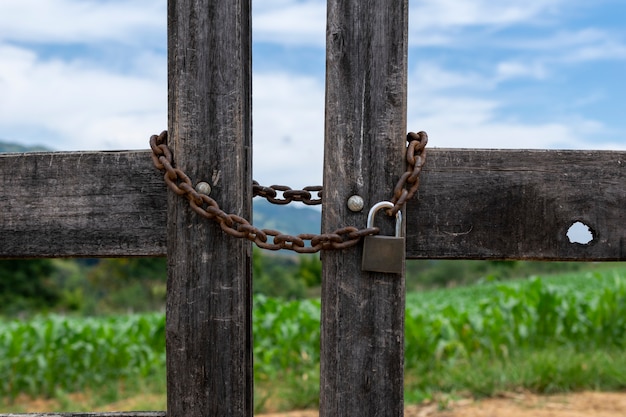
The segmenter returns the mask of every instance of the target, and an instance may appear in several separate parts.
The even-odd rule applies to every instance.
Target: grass
[[[526,390],[539,393],[551,393],[584,390],[617,390],[626,388],[626,306],[626,267],[500,283],[492,282],[466,287],[407,294],[405,398],[408,403],[465,396],[484,397],[508,391]],[[24,396],[51,397],[55,401],[47,411],[85,411],[113,404],[125,410],[165,409],[165,392],[162,317],[134,315],[127,318],[85,319],[40,318],[30,322],[0,324],[1,351],[0,364],[0,388],[4,390],[4,412],[40,411],[25,408]],[[319,362],[320,300],[284,301],[260,296],[255,298],[253,318],[255,370],[255,412],[315,408],[319,400]],[[60,386],[58,373],[71,370],[76,363],[81,377],[71,374],[66,380],[82,382],[83,394],[72,394],[77,385]],[[15,369],[32,379],[17,379]],[[17,391],[15,381],[25,381],[24,388]],[[151,340],[151,348],[147,350],[145,340]],[[87,346],[89,339],[96,347]],[[93,374],[94,380],[84,379]]]
[[[553,393],[586,390],[617,390],[626,388],[626,357],[623,352],[626,342],[626,268],[622,266],[615,269],[553,276],[542,279],[535,278],[505,283],[489,283],[451,290],[439,290],[407,295],[407,347],[406,394],[407,402],[418,402],[443,392],[455,395],[481,397],[492,396],[505,391],[527,390],[538,393]]]
[[[22,394],[14,398],[0,398],[0,413],[31,413],[54,412],[101,412],[124,411],[141,411],[166,410],[165,371],[160,378],[135,381],[131,386],[122,382],[106,385],[97,389],[88,389],[81,392],[68,393],[62,390],[57,390],[52,397],[38,397]]]
[[[96,390],[113,399],[118,389],[117,384],[122,383],[130,390],[164,374],[165,354],[165,322],[163,314],[151,314],[116,316],[101,318],[75,318],[58,316],[38,317],[28,321],[12,320],[0,323],[0,393],[3,398],[11,399],[23,394],[35,397],[53,397],[63,392],[75,392],[89,389]]]
[[[443,392],[476,397],[491,397],[503,392],[513,392],[521,390],[544,394],[589,390],[615,391],[626,388],[626,360],[621,349],[614,348],[602,350],[578,351],[570,347],[554,345],[538,350],[524,350],[516,353],[506,360],[494,360],[490,357],[479,356],[439,369],[432,369],[423,373],[416,369],[408,370],[406,378],[406,393],[408,402],[419,401],[430,397],[435,393]]]

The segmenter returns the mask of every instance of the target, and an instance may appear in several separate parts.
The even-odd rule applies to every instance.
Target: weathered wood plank
[[[407,204],[407,257],[414,258],[584,260],[595,261],[626,260],[626,151],[486,150],[429,149],[419,194]],[[166,256],[166,190],[161,173],[153,167],[148,150],[128,152],[93,152],[10,154],[0,155],[0,257]],[[590,245],[570,244],[565,231],[576,220],[583,220],[596,231],[596,240]],[[348,221],[359,226],[365,221],[349,213]]]
[[[501,151],[455,150],[430,150],[418,195],[407,207],[407,256],[411,258],[518,259],[561,260],[626,260],[626,151],[570,151],[514,150]],[[594,238],[589,244],[571,243],[566,233],[574,222],[582,222],[591,229]]]
[[[367,212],[353,213],[346,206],[347,199],[354,193],[363,197],[367,207],[389,198],[389,192],[403,171],[406,127],[407,31],[407,2],[403,0],[390,2],[364,2],[360,0],[329,0],[328,5],[326,79],[326,103],[323,228],[326,233],[348,224],[365,225]],[[403,416],[404,275],[361,272],[361,246],[348,250],[323,253],[320,416],[335,417],[346,416]],[[380,216],[377,225],[393,230],[392,223]]]
[[[166,308],[167,390],[168,417],[251,417],[253,413],[253,385],[251,318],[251,242],[226,236],[216,223],[206,221],[195,214],[185,200],[170,192],[168,199],[168,286]],[[249,0],[168,1],[168,43],[169,123],[170,143],[176,165],[197,181],[208,181],[212,188],[211,195],[223,209],[250,218],[252,202],[251,141],[251,9]]]
[[[130,152],[81,152],[10,154],[0,155],[0,257],[39,257],[164,256],[166,249],[166,197],[162,174],[153,167],[149,154],[145,151]]]

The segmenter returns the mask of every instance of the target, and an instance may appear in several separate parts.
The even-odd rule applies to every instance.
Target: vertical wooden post
[[[391,199],[393,186],[405,169],[406,103],[408,10],[407,0],[368,2],[360,0],[328,0],[326,110],[324,180],[323,229],[328,232],[345,225],[365,226],[367,211],[375,202]],[[348,250],[324,252],[323,258],[321,368],[321,398],[320,415],[328,417],[351,416],[403,416],[404,275],[363,273],[360,268],[362,245]],[[346,206],[347,199],[354,194],[362,195],[367,206],[362,213],[352,213]],[[375,222],[387,234],[393,234],[394,220],[380,212]]]
[[[168,417],[233,416],[253,416],[252,395],[251,288],[251,242],[226,236],[216,223],[200,218],[191,211],[186,201],[170,192],[168,199],[168,224],[167,365]],[[194,182],[207,181],[212,187],[211,195],[224,211],[251,218],[251,63],[250,0],[168,0],[169,137],[169,143],[173,151],[175,164],[187,173]]]

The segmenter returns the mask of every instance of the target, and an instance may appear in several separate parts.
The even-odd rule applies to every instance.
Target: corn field
[[[583,349],[626,348],[626,268],[545,279],[535,278],[522,281],[478,285],[464,288],[407,294],[405,365],[407,369],[434,369],[479,355],[497,359],[507,358],[514,351],[522,349],[542,349],[550,345],[565,345]],[[158,377],[163,378],[165,365],[165,319],[161,313],[92,318],[63,317],[54,315],[26,320],[0,320],[0,394],[5,398],[14,398],[22,393],[33,397],[54,396],[57,391],[79,392],[125,381]],[[255,299],[253,317],[255,376],[258,382],[267,382],[290,375],[313,375],[319,370],[320,300],[284,301],[257,295]]]

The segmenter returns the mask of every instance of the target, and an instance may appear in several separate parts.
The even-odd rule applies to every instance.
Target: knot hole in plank
[[[567,232],[567,236],[570,243],[577,244],[587,245],[591,243],[594,239],[595,235],[591,227],[581,221],[575,221],[569,228]]]

